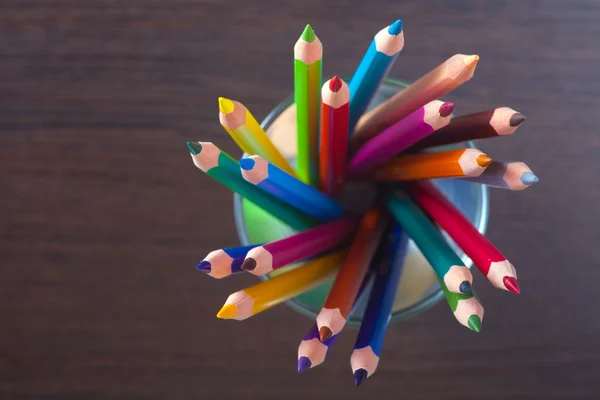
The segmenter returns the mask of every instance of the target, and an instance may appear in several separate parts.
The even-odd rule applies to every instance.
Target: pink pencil
[[[380,134],[374,137],[361,147],[350,162],[348,169],[351,174],[361,174],[382,164],[434,132],[446,126],[450,122],[454,104],[433,100],[388,128]]]
[[[485,238],[455,206],[429,181],[418,181],[409,183],[405,187],[408,193],[415,201],[455,242],[471,259],[474,263],[495,287],[519,294],[520,290],[517,281],[517,275],[514,266],[500,253],[496,247]]]
[[[358,217],[350,216],[302,232],[292,236],[251,249],[247,254],[241,266],[242,269],[258,276],[266,274],[276,269],[317,255],[327,251],[332,250],[351,238],[353,232],[358,222]]]

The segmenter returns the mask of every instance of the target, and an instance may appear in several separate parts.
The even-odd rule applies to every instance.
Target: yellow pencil
[[[334,277],[342,260],[347,252],[347,248],[324,256],[295,269],[230,295],[217,315],[217,318],[242,320],[282,303],[319,285]]]
[[[241,149],[246,153],[260,156],[292,175],[297,176],[295,172],[287,161],[273,144],[265,132],[247,108],[242,103],[221,97],[218,99],[219,105],[219,119],[221,124]]]

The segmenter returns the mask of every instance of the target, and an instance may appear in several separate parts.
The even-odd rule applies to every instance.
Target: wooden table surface
[[[2,0],[0,12],[0,399],[289,399],[318,398],[439,400],[538,399],[599,399],[600,346],[598,237],[600,195],[598,113],[600,106],[600,3],[591,0],[495,1],[438,0],[361,2],[308,0],[301,2],[274,0],[129,0]],[[480,144],[492,157],[525,160],[542,181],[525,192],[492,191],[489,236],[517,267],[523,294],[519,297],[491,288],[479,273],[474,278],[486,308],[483,332],[475,334],[457,324],[445,303],[389,330],[378,372],[362,388],[354,389],[348,360],[355,332],[344,334],[323,366],[302,375],[296,373],[296,349],[310,322],[283,305],[243,323],[216,320],[215,314],[229,293],[255,281],[249,277],[216,282],[196,272],[194,266],[212,249],[237,243],[231,212],[231,194],[193,167],[184,143],[188,140],[212,141],[236,155],[235,146],[217,122],[217,96],[229,96],[247,104],[259,120],[293,89],[292,46],[309,21],[325,45],[324,77],[352,72],[375,33],[398,17],[405,21],[406,46],[390,74],[412,81],[456,52],[482,56],[474,79],[446,98],[456,102],[459,115],[505,104],[528,115],[528,120],[512,138]]]

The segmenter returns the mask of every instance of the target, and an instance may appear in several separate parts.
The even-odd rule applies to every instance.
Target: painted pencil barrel
[[[472,277],[471,273],[445,240],[441,234],[406,193],[399,191],[387,195],[386,204],[396,220],[405,230],[429,262],[435,271],[439,279],[443,281],[449,290],[456,293],[467,293],[471,292]]]
[[[260,156],[253,156],[240,160],[241,172],[244,179],[273,196],[275,196],[308,215],[313,217],[322,221],[329,221],[337,219],[343,215],[344,211],[338,203],[313,187],[306,184],[286,173],[272,164],[269,163]]]
[[[539,181],[539,179],[524,162],[509,162],[495,161],[490,164],[482,174],[476,177],[465,178],[471,182],[483,184],[497,188],[512,190],[516,191],[525,189]]]

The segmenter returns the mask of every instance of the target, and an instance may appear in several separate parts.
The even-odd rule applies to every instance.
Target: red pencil
[[[517,280],[517,275],[514,266],[500,253],[498,249],[483,236],[459,210],[429,181],[414,181],[405,186],[408,193],[423,210],[446,232],[474,263],[495,287],[519,294],[520,290]]]
[[[333,197],[340,195],[345,180],[346,168],[349,116],[349,105],[350,95],[348,86],[340,77],[335,76],[323,85],[321,93],[322,100],[321,119],[319,178],[322,191]]]

